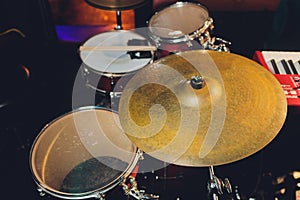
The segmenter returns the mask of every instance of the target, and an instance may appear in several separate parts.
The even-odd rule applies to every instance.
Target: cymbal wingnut
[[[190,80],[191,86],[195,89],[200,89],[204,87],[205,86],[205,82],[202,76],[198,76],[199,75],[195,76],[192,76],[191,81]]]

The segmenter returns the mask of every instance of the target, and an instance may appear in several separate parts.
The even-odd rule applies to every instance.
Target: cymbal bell
[[[146,153],[160,160],[179,165],[196,167],[218,165],[229,163],[243,159],[261,150],[275,138],[285,121],[287,110],[286,98],[280,85],[273,75],[256,62],[237,54],[205,50],[196,50],[183,52],[162,58],[144,67],[128,82],[121,96],[119,107],[119,116],[122,127],[130,140]],[[199,82],[199,78],[205,82]]]
[[[144,5],[147,1],[145,0],[85,0],[87,3],[94,7],[107,10],[117,10],[117,11],[134,9]]]

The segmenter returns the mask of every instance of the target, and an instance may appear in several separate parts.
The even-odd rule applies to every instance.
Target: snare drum
[[[156,45],[158,49],[157,54],[158,54],[157,58],[173,53],[194,49],[204,49],[204,46],[200,44],[199,40],[203,40],[203,37],[206,37],[208,32],[212,27],[212,20],[209,16],[208,10],[202,5],[190,2],[177,2],[155,13],[151,18],[148,23],[149,29],[151,36],[150,36]]]
[[[133,172],[141,155],[137,147],[132,144],[120,128],[117,114],[107,109],[91,107],[85,107],[66,114],[56,119],[42,129],[33,144],[30,154],[30,165],[33,176],[41,194],[46,193],[59,198],[70,199],[102,198],[106,194],[116,189],[118,185]]]
[[[141,69],[152,61],[154,56],[152,51],[151,56],[147,57],[139,58],[132,58],[129,51],[120,51],[104,50],[100,51],[92,48],[88,51],[82,50],[80,52],[80,57],[83,62],[82,68],[84,80],[86,85],[91,88],[102,93],[108,93],[113,91],[117,92],[121,92],[126,84],[137,70]],[[119,30],[121,31],[114,31],[102,33],[92,37],[86,41],[83,45],[83,47],[101,47],[105,46],[109,47],[116,46],[129,46],[130,41],[140,41],[145,45],[150,46],[150,42],[146,38],[141,35],[131,31]]]

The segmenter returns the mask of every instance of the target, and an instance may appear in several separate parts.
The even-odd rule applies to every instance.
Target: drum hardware
[[[122,94],[122,92],[110,92],[109,95],[109,105],[108,105],[111,109],[116,110],[118,109],[119,100]]]
[[[126,195],[129,195],[135,198],[136,199],[140,200],[151,199],[159,199],[159,196],[157,195],[151,194],[147,194],[146,195],[145,190],[139,190],[137,186],[138,185],[136,180],[134,176],[129,176],[129,178],[123,181],[122,184],[121,184]]]
[[[195,40],[199,41],[200,45],[205,49],[219,51],[229,52],[230,50],[228,46],[229,45],[231,45],[231,42],[228,41],[217,37],[211,37],[211,36],[210,32],[214,29],[213,20],[212,18],[207,18],[209,19],[205,22],[203,27],[190,36],[189,37],[190,40]],[[218,44],[215,44],[215,42],[218,42]]]
[[[228,46],[229,45],[231,45],[231,42],[220,38],[214,38],[216,37],[212,38],[211,42],[208,49],[215,50],[215,51],[230,52],[230,50]],[[217,40],[218,44],[216,45],[215,43]]]
[[[140,7],[147,3],[147,0],[85,0],[87,3],[94,7],[106,10],[117,11],[135,9]]]
[[[240,194],[238,186],[235,186],[234,188],[234,192],[233,196],[235,197],[232,197],[236,200],[241,200],[242,199]]]
[[[122,92],[110,92],[110,97],[111,99],[116,98],[118,98],[118,100],[121,96]]]
[[[124,10],[134,9],[139,7],[145,4],[148,1],[142,0],[135,0],[137,1],[131,0],[120,0],[116,1],[106,0],[85,0],[88,4],[94,7],[107,10],[111,10],[116,12],[116,24],[114,28],[116,30],[123,30],[122,23],[121,11]]]
[[[116,17],[117,23],[114,28],[116,30],[122,30],[123,29],[122,24],[121,13],[122,12],[118,10],[117,12],[116,10]]]
[[[40,196],[42,197],[46,195],[46,193],[45,193],[43,188],[39,187],[38,186],[37,191],[38,191]]]
[[[210,16],[204,23],[203,27],[198,30],[197,30],[193,33],[189,35],[189,40],[194,40],[201,37],[202,35],[207,33],[209,37],[209,34],[208,34],[212,29],[213,31],[214,26],[213,24],[213,20]],[[204,41],[203,42],[204,44]]]
[[[191,79],[190,83],[192,87],[192,88],[196,89],[200,89],[204,87],[205,86],[205,82],[203,78],[204,77],[198,76],[192,76]]]
[[[209,171],[210,179],[208,183],[208,190],[210,195],[212,196],[213,200],[218,200],[220,195],[221,196],[225,193],[223,192],[224,190],[228,193],[226,194],[232,194],[232,188],[228,178],[225,178],[223,181],[214,174],[214,170],[213,166],[209,166]]]
[[[189,36],[189,40],[197,40],[201,46],[205,49],[210,49],[210,47],[214,45],[214,38],[211,38],[210,32],[212,31],[214,27],[213,23],[213,19],[209,17],[205,22],[203,26],[203,27],[198,30],[197,30]]]

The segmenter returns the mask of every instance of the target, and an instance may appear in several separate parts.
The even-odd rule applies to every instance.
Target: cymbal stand
[[[210,179],[208,183],[208,187],[209,195],[211,195],[213,200],[219,200],[219,196],[224,194],[223,190],[225,189],[228,194],[231,194],[232,192],[231,184],[230,183],[228,178],[225,178],[224,181],[223,181],[214,174],[214,171],[213,166],[210,166],[209,169]]]
[[[116,12],[116,19],[117,23],[114,29],[117,30],[122,30],[123,29],[122,25],[122,21],[121,12],[122,11],[118,10]]]

